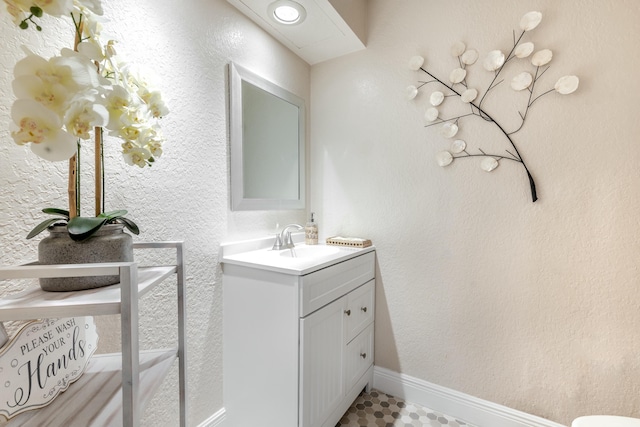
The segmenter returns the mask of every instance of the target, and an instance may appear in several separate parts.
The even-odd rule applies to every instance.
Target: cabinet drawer
[[[346,323],[347,327],[347,342],[349,342],[369,325],[373,321],[374,311],[374,306],[375,280],[370,280],[369,282],[351,292],[347,297],[347,319]]]
[[[300,282],[300,317],[304,317],[327,304],[339,298],[372,279],[375,277],[375,252],[372,251],[348,260],[309,274],[301,277]]]
[[[348,344],[345,354],[346,361],[345,390],[350,390],[373,363],[373,330],[373,324],[370,324],[365,330]]]

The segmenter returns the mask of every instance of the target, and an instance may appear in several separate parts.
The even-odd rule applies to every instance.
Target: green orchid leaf
[[[90,237],[102,227],[108,220],[108,218],[92,217],[74,217],[68,223],[68,231],[72,240],[77,241],[85,240]]]
[[[69,217],[69,212],[70,211],[61,209],[55,208],[46,208],[41,210],[43,211],[41,212],[52,215],[59,215],[65,217],[68,221]]]
[[[39,234],[46,229],[51,225],[55,224],[57,222],[61,221],[61,218],[50,218],[38,224],[25,238],[30,239],[34,237]]]
[[[134,222],[127,218],[123,217],[119,217],[118,220],[122,222],[129,231],[136,235],[139,235],[140,231],[138,227]]]
[[[114,210],[116,211],[104,212],[97,216],[100,218],[105,218],[112,219],[118,217],[120,217],[127,214],[128,210]]]

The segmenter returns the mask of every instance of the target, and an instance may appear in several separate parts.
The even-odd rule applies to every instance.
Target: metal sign
[[[0,351],[0,414],[10,418],[22,412],[46,406],[82,375],[91,356],[97,348],[98,337],[93,317],[74,317],[59,319],[44,319],[26,324]]]

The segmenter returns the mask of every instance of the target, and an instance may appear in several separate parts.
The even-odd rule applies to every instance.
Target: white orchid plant
[[[46,14],[56,17],[71,17],[75,28],[74,50],[63,48],[58,56],[43,58],[24,48],[26,56],[15,65],[13,87],[16,98],[11,111],[13,122],[11,134],[17,145],[28,145],[37,156],[50,161],[69,161],[69,209],[43,208],[43,212],[54,216],[37,225],[26,238],[34,237],[51,225],[66,221],[71,239],[85,240],[107,223],[121,223],[136,235],[140,231],[134,222],[124,217],[126,210],[103,212],[104,200],[103,137],[105,133],[120,140],[125,163],[143,168],[152,165],[162,154],[163,137],[157,120],[169,113],[159,91],[155,90],[116,53],[114,40],[101,41],[103,9],[100,0],[4,0],[15,24],[23,30],[33,27],[42,32],[37,20]],[[93,139],[96,156],[95,217],[80,217],[79,179],[79,149]]]
[[[502,160],[510,160],[521,164],[528,177],[533,203],[538,199],[534,179],[511,135],[521,130],[531,107],[541,97],[550,93],[565,95],[572,93],[578,88],[579,78],[571,74],[558,79],[553,88],[537,94],[535,86],[548,69],[553,53],[548,49],[542,49],[534,52],[535,46],[532,41],[523,42],[523,37],[540,24],[542,17],[541,12],[534,11],[524,14],[519,24],[521,32],[518,38],[513,32],[513,45],[506,56],[501,50],[493,50],[487,54],[482,63],[484,69],[494,74],[493,78],[479,100],[480,92],[467,83],[468,67],[476,63],[479,57],[478,50],[468,48],[463,42],[456,42],[451,48],[451,53],[459,65],[451,71],[447,82],[437,77],[425,68],[423,56],[415,56],[410,59],[409,66],[411,70],[425,72],[432,80],[420,81],[418,85],[409,85],[405,91],[409,100],[416,99],[421,88],[433,82],[444,88],[445,93],[439,90],[432,92],[429,97],[430,105],[425,112],[426,127],[440,125],[440,133],[444,137],[452,140],[450,149],[437,154],[436,158],[439,165],[443,167],[448,166],[456,159],[480,157],[480,168],[489,173],[496,169]],[[512,77],[510,85],[514,91],[529,91],[528,99],[523,111],[518,111],[520,123],[515,130],[508,130],[483,108],[483,103],[490,92],[505,80],[500,78],[505,74],[506,64],[528,58],[533,72],[524,71]],[[462,118],[476,117],[495,125],[511,146],[502,153],[489,153],[478,147],[478,153],[470,151],[463,139],[454,139],[460,128]],[[462,113],[449,118],[441,118],[440,106],[447,97],[457,97],[465,108]]]

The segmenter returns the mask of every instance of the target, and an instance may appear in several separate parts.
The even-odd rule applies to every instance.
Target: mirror
[[[231,210],[262,210],[305,209],[305,109],[304,100],[242,67],[232,63],[229,67],[230,86],[230,132],[231,154]]]

